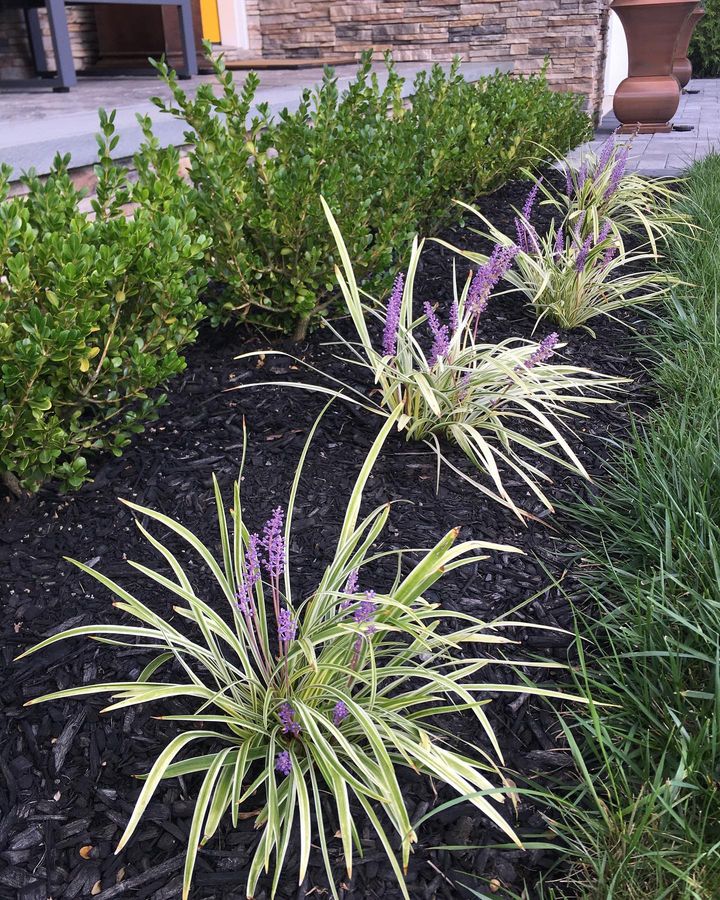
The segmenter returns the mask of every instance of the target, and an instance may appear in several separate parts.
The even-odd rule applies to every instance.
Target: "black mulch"
[[[138,707],[113,716],[99,715],[103,700],[58,702],[25,709],[23,702],[42,693],[88,682],[135,678],[146,660],[143,654],[78,640],[13,664],[12,657],[44,636],[70,626],[117,619],[106,590],[62,560],[68,554],[103,572],[152,603],[165,603],[125,561],[128,557],[154,566],[156,559],[117,496],[159,509],[189,525],[208,545],[218,548],[210,475],[214,471],[228,495],[239,466],[244,416],[250,433],[243,495],[251,524],[258,528],[276,505],[284,503],[304,438],[325,400],[320,395],[273,387],[226,392],[227,388],[273,378],[311,379],[310,374],[277,357],[266,357],[263,367],[233,359],[241,351],[268,346],[258,334],[229,329],[205,332],[189,352],[187,370],[173,381],[161,415],[122,457],[94,460],[94,481],[73,494],[62,495],[51,485],[18,506],[6,498],[0,509],[0,566],[4,574],[0,699],[0,897],[27,900],[130,897],[163,900],[179,897],[182,862],[196,785],[192,780],[164,783],[129,846],[117,857],[112,852],[140,788],[130,775],[146,770],[173,730]],[[447,469],[435,494],[435,459],[430,452],[393,434],[366,490],[368,506],[399,498],[384,538],[384,547],[427,546],[457,524],[467,536],[515,545],[526,555],[495,554],[483,564],[448,575],[433,596],[445,606],[491,619],[536,596],[513,615],[520,620],[573,629],[573,605],[550,583],[558,577],[573,596],[573,573],[564,571],[573,545],[558,515],[524,526]],[[492,849],[501,838],[467,804],[434,817],[423,826],[407,879],[412,898],[469,897],[460,884],[520,890],[553,862],[552,853]],[[309,584],[328,559],[346,496],[381,420],[338,402],[323,419],[303,476],[292,553],[299,576]],[[569,766],[550,704],[498,694],[489,709],[508,766],[517,779],[546,776]],[[257,835],[249,818],[234,831],[228,824],[198,857],[193,898],[240,898]],[[566,360],[605,372],[636,377],[642,365],[632,349],[632,326],[641,327],[640,315],[629,311],[623,324],[599,321],[597,341],[580,332],[564,335]],[[600,474],[608,442],[627,430],[629,405],[647,400],[641,378],[617,405],[591,408],[588,420],[578,420],[578,452],[591,473]],[[368,823],[357,817],[365,852],[343,894],[346,898],[400,897],[394,876]],[[518,300],[494,300],[483,320],[483,337],[530,336],[534,319]],[[449,299],[452,255],[429,243],[418,276],[421,299]],[[523,652],[565,662],[569,639],[560,633],[513,629]],[[319,855],[298,890],[292,849],[278,897],[329,896]],[[411,821],[454,795],[409,774],[404,780]],[[368,387],[361,373],[333,361],[322,331],[294,350],[309,362]],[[528,185],[515,182],[482,201],[482,208],[500,227],[512,228],[511,204],[522,205]],[[563,469],[546,469],[554,477],[553,496],[562,501],[589,487]],[[521,835],[537,833],[544,826],[538,810],[523,800],[515,822]],[[452,727],[473,743],[487,744],[469,714]],[[449,239],[486,249],[484,242],[458,227],[445,233]],[[539,514],[527,492],[515,484],[515,498]],[[459,844],[482,847],[462,852],[431,848]],[[463,457],[449,447],[449,456],[464,467]],[[493,668],[492,677],[507,680],[510,674]],[[377,585],[389,575],[379,569]]]

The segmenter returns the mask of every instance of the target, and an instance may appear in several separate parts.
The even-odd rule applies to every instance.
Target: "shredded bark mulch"
[[[181,871],[198,782],[191,778],[163,783],[132,841],[118,857],[113,852],[140,789],[132,775],[146,770],[175,731],[171,724],[150,717],[162,709],[133,708],[110,716],[98,713],[107,700],[56,702],[26,709],[22,703],[40,694],[80,684],[136,678],[148,658],[146,651],[108,647],[85,639],[63,644],[16,664],[12,658],[44,636],[72,626],[119,619],[107,591],[62,558],[70,555],[115,579],[159,610],[167,609],[167,600],[125,562],[128,558],[156,567],[159,562],[118,497],[130,499],[179,519],[219,553],[211,475],[214,471],[229,500],[240,462],[245,418],[249,439],[243,491],[249,524],[258,529],[276,505],[284,504],[306,435],[326,400],[319,395],[278,387],[251,387],[260,380],[318,381],[310,372],[281,357],[267,356],[263,365],[234,359],[240,352],[269,346],[262,336],[238,327],[204,331],[187,355],[187,370],[170,384],[166,407],[121,459],[105,457],[93,460],[94,481],[73,494],[62,494],[51,484],[26,501],[0,503],[0,564],[4,586],[0,667],[0,898],[67,900],[94,895],[101,900],[125,897],[169,900],[180,896]],[[388,441],[366,491],[367,508],[396,499],[382,549],[429,546],[456,525],[464,536],[515,545],[524,555],[499,553],[473,567],[448,574],[428,596],[445,606],[489,619],[511,613],[514,619],[573,631],[573,603],[583,603],[572,572],[573,536],[563,529],[562,516],[547,516],[522,485],[509,479],[517,501],[540,517],[526,526],[445,467],[436,493],[436,459],[429,449],[394,434]],[[490,881],[496,897],[531,884],[555,861],[552,853],[495,848],[504,839],[467,803],[435,816],[422,826],[407,878],[411,898],[469,897],[463,885],[486,891]],[[328,561],[349,492],[381,419],[337,401],[321,421],[301,482],[291,555],[299,583],[310,587]],[[588,419],[577,419],[575,447],[592,476],[601,476],[609,444],[627,433],[630,406],[639,407],[649,399],[632,329],[642,327],[642,316],[629,310],[621,323],[597,319],[597,340],[580,331],[564,335],[563,358],[575,364],[636,379],[614,405],[587,408]],[[488,708],[512,778],[541,780],[570,766],[551,702],[497,693]],[[192,898],[243,898],[248,865],[259,836],[248,818],[234,831],[228,822],[199,854]],[[330,839],[339,883],[345,898],[401,897],[391,869],[370,824],[359,813],[356,822],[365,853],[356,863],[351,883],[343,880],[339,841]],[[337,361],[329,333],[319,330],[302,345],[274,344],[369,393],[373,389],[364,372]],[[517,298],[493,300],[483,319],[482,339],[532,335],[535,318]],[[453,255],[428,242],[417,278],[418,299],[450,301]],[[517,628],[508,633],[520,642],[513,655],[568,661],[568,634]],[[330,896],[319,851],[301,887],[296,882],[298,849],[291,846],[278,897]],[[401,775],[412,821],[453,796],[453,792],[409,773]],[[481,202],[482,210],[502,228],[512,228],[513,205],[521,207],[529,185],[515,181]],[[551,497],[562,502],[593,488],[560,467],[542,466],[553,479]],[[539,808],[523,799],[513,820],[521,836],[541,833],[545,827]],[[454,717],[452,732],[485,749],[488,744],[475,719],[469,714]],[[445,231],[446,239],[487,250],[485,242],[458,225]],[[515,678],[507,669],[491,665],[486,677],[507,682]],[[454,464],[473,474],[457,448],[445,447]],[[379,565],[374,586],[382,589],[394,573]],[[198,560],[177,548],[191,572]],[[562,681],[562,674],[543,673],[544,684]],[[459,275],[464,276],[468,262],[455,257]],[[257,898],[270,896],[263,881]]]

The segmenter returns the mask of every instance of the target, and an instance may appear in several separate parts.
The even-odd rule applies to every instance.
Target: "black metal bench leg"
[[[189,0],[181,0],[177,7],[179,16],[181,39],[185,66],[184,77],[190,77],[198,74],[198,69],[196,55],[191,4]]]
[[[66,91],[77,84],[77,79],[72,56],[66,10],[64,0],[46,0],[46,4],[52,39],[59,85],[54,91]]]
[[[45,52],[39,18],[38,8],[28,8],[24,10],[29,41],[34,65],[37,74],[48,75],[48,68],[47,57]]]

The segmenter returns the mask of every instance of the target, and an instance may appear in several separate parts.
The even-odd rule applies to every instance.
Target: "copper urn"
[[[673,73],[682,89],[688,84],[692,76],[692,65],[688,57],[688,52],[691,39],[696,26],[706,12],[699,3],[695,9],[686,20],[678,36],[673,63]]]
[[[673,74],[673,62],[678,37],[688,18],[698,4],[696,0],[613,0],[611,7],[619,16],[625,32],[628,49],[628,77],[620,83],[614,96],[613,109],[622,126],[621,131],[637,131],[641,133],[668,132],[672,129],[670,121],[677,110],[680,98],[680,86]]]

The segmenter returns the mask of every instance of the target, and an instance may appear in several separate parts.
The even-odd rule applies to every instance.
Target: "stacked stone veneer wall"
[[[370,46],[380,49],[391,48],[397,60],[450,60],[455,53],[469,60],[490,61],[512,61],[515,72],[526,73],[538,71],[546,55],[551,58],[550,78],[552,85],[583,93],[594,103],[601,76],[605,0],[486,0],[479,2],[464,0],[265,0],[259,0],[260,23],[263,55],[267,57],[325,56],[359,51]]]
[[[33,74],[30,49],[28,41],[23,11],[14,9],[1,9],[0,14],[0,79],[26,78]],[[80,69],[94,62],[97,56],[97,41],[93,8],[85,5],[67,7],[71,46],[76,69]],[[53,52],[46,12],[42,8],[39,13],[45,48],[49,64],[53,65]]]

